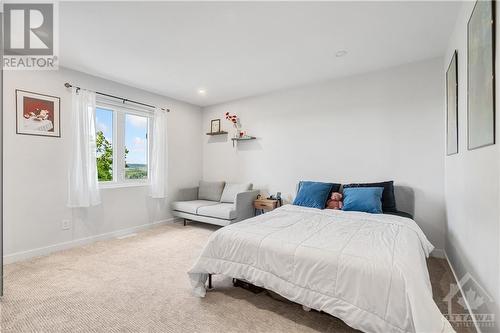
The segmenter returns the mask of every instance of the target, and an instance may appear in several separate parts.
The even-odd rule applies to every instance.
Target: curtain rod
[[[152,108],[157,108],[153,105],[152,105],[136,101],[124,98],[117,96],[104,93],[95,91],[95,93],[100,95],[108,97],[117,99],[122,100],[123,103],[128,102],[144,106]],[[83,88],[76,86],[75,86],[67,82],[63,85],[67,88],[69,88],[73,87],[77,89],[78,90]],[[170,109],[161,108],[161,110],[163,110],[167,112],[170,112]]]

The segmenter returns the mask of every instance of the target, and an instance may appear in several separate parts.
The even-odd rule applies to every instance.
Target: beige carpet
[[[215,290],[208,293],[204,300],[191,295],[190,286],[186,273],[215,227],[194,223],[184,227],[180,224],[165,225],[143,232],[132,238],[108,240],[19,263],[5,266],[5,293],[1,305],[1,316],[2,332],[326,332],[356,332],[341,321],[327,314],[315,312],[304,312],[299,305],[273,298],[264,293],[256,295],[240,288],[232,288],[230,278],[214,277]],[[441,309],[446,309],[441,299],[448,290],[451,276],[445,260],[431,259],[429,263],[436,300]]]

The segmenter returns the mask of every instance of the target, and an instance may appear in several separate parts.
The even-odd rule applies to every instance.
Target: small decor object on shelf
[[[16,133],[19,134],[45,136],[60,137],[60,98],[58,97],[34,93],[16,89]]]
[[[236,114],[231,115],[229,112],[226,112],[225,115],[226,119],[232,123],[234,128],[235,128],[235,132],[234,137],[237,138],[241,137],[241,133],[240,128],[241,130],[241,124],[239,118]]]
[[[242,141],[253,140],[257,138],[252,136],[247,135],[246,131],[242,130],[241,129],[241,124],[239,118],[236,114],[231,115],[228,111],[225,114],[226,119],[232,123],[235,129],[235,131],[234,135],[231,139],[233,142],[233,148],[235,145],[235,141]]]
[[[211,121],[211,133],[219,133],[221,131],[220,128],[220,119],[216,119]]]

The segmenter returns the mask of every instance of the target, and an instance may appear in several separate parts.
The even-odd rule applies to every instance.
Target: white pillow
[[[249,183],[226,183],[221,197],[220,202],[225,203],[234,203],[236,200],[236,195],[239,193],[247,191],[251,189],[253,184]]]

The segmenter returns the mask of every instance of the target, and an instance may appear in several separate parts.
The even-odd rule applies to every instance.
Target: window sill
[[[108,182],[104,183],[98,183],[99,189],[110,189],[119,188],[138,187],[145,187],[151,185],[147,182],[133,182],[127,183],[129,182],[119,183],[112,182]]]

